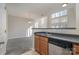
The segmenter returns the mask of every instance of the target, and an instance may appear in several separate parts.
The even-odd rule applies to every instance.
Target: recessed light
[[[67,3],[66,3],[62,5],[62,7],[66,7],[67,5]]]

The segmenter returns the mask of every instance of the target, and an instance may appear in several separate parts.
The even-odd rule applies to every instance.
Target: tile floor
[[[23,55],[39,55],[36,51],[32,50],[29,51],[22,54]]]

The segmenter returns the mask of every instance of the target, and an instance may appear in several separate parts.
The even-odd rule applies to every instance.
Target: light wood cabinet
[[[73,44],[73,54],[75,55],[79,55],[79,44]]]
[[[48,38],[47,37],[39,36],[35,35],[35,50],[42,55],[47,55],[48,53]]]
[[[49,54],[48,53],[48,38],[44,37],[41,36],[40,39],[40,54],[45,55]]]
[[[40,47],[39,49],[40,43],[40,37],[39,36],[35,36],[35,49],[38,53],[40,51]]]

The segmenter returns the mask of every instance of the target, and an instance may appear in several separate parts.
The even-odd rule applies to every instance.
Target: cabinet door
[[[75,55],[79,55],[79,44],[73,44],[73,54]]]
[[[40,37],[39,36],[35,36],[35,49],[38,53],[40,49],[39,48],[39,39]]]
[[[48,53],[48,38],[44,37],[40,37],[40,54],[45,55],[49,54]]]
[[[43,51],[46,56],[48,53],[48,38],[45,37],[44,40],[45,40],[43,46],[44,47]]]
[[[40,54],[42,55],[43,54],[42,49],[42,37],[40,35],[40,47],[39,45],[40,49]]]

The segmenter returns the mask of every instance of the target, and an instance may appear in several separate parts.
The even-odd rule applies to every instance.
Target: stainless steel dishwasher
[[[69,42],[64,41],[52,38],[49,38],[49,55],[72,55],[72,44]]]

